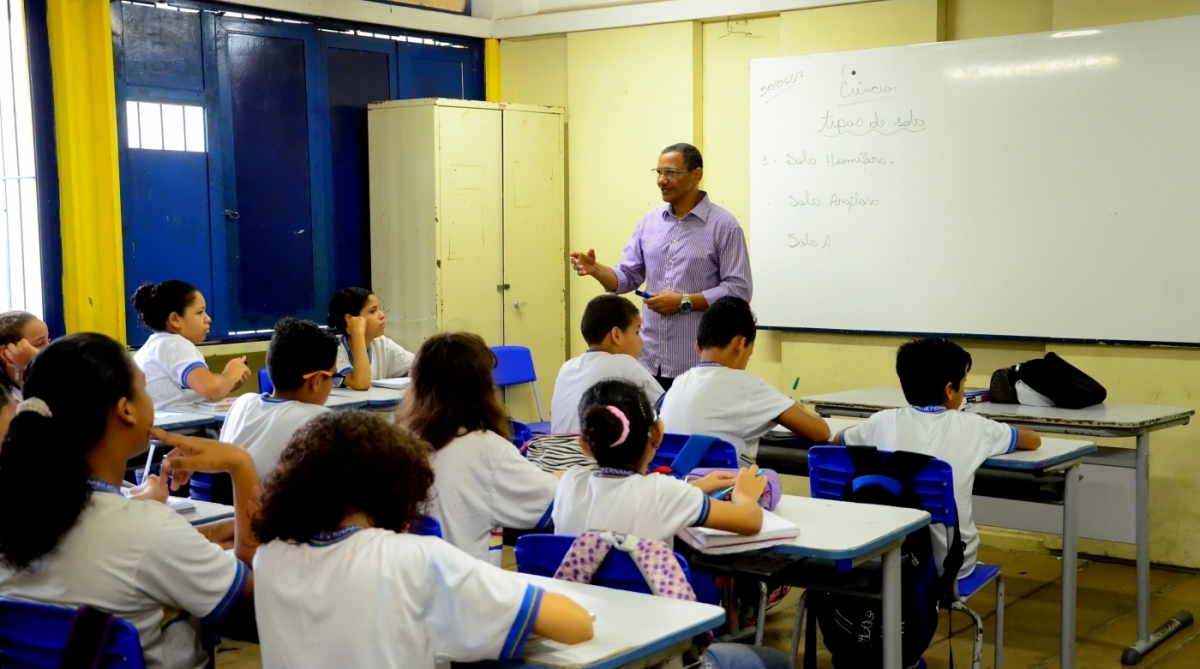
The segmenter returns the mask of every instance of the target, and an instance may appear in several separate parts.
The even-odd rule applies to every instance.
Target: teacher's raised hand
[[[580,252],[570,252],[570,261],[578,276],[592,276],[601,284],[604,289],[611,292],[616,290],[618,286],[618,277],[612,268],[597,262],[594,249],[589,249],[586,253]]]

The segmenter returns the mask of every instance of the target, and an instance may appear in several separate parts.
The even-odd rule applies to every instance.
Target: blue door
[[[239,332],[270,330],[283,315],[318,320],[323,311],[322,299],[329,293],[328,276],[330,249],[326,239],[328,213],[324,174],[329,161],[317,159],[328,154],[328,105],[324,103],[316,76],[318,55],[317,36],[297,26],[276,26],[222,17],[217,22],[217,53],[219,62],[221,106],[230,122],[224,129],[227,149],[225,203],[232,322]]]

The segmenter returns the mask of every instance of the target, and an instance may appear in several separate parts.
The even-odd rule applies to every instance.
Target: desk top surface
[[[624,666],[685,641],[720,624],[725,612],[717,606],[634,593],[520,573],[521,578],[547,590],[569,597],[595,616],[594,638],[590,641],[571,646],[535,637],[529,638],[520,661],[481,663],[487,666],[508,668],[527,667],[555,667],[579,669],[613,669]]]
[[[1092,407],[1076,410],[1053,407],[1041,407],[983,402],[965,405],[964,410],[1004,422],[1051,425],[1068,425],[1082,427],[1113,428],[1130,430],[1153,427],[1189,419],[1195,412],[1192,408],[1116,403],[1108,402]],[[849,409],[882,410],[909,406],[900,388],[871,388],[803,397],[802,402],[825,407],[841,407]]]
[[[374,386],[367,390],[356,390],[348,388],[337,388],[332,391],[332,395],[365,401],[366,405],[373,407],[395,405],[405,396],[407,390],[378,387]]]
[[[154,426],[167,431],[210,425],[214,422],[213,416],[199,412],[169,411],[155,411]]]
[[[331,394],[325,404],[326,407],[333,409],[348,409],[359,408],[367,406],[367,398],[358,398]],[[186,407],[189,412],[206,415],[218,423],[223,423],[230,409],[221,410],[211,407],[194,404]]]
[[[800,535],[791,543],[773,547],[768,550],[797,556],[828,560],[852,560],[871,556],[930,522],[930,516],[927,512],[915,509],[816,499],[798,496],[784,495],[773,512],[800,527]]]

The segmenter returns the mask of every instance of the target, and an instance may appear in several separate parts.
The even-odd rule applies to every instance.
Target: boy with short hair
[[[700,319],[697,347],[701,360],[699,365],[678,377],[663,401],[661,416],[667,432],[690,435],[701,434],[717,437],[733,443],[743,464],[753,464],[756,458],[760,438],[778,424],[816,443],[824,443],[830,436],[830,429],[823,419],[805,411],[801,405],[763,380],[745,370],[753,353],[757,330],[755,317],[747,301],[736,297],[724,297],[713,303]]]
[[[579,404],[584,393],[599,381],[614,378],[626,380],[640,387],[653,406],[657,404],[664,391],[659,383],[639,361],[643,341],[640,334],[641,318],[638,308],[626,298],[613,294],[603,294],[591,300],[585,310],[581,323],[581,332],[590,349],[578,357],[564,363],[559,372],[551,405],[552,430],[553,434],[575,434],[580,432]]]
[[[341,385],[345,376],[336,375],[334,370],[338,347],[337,339],[313,322],[288,317],[281,319],[276,325],[267,353],[267,369],[274,389],[271,394],[244,394],[231,406],[220,433],[220,441],[239,445],[247,449],[252,457],[259,476],[264,477],[275,467],[282,452],[294,432],[314,417],[329,410],[324,406],[333,387]]]
[[[959,411],[964,399],[966,378],[973,362],[970,354],[954,343],[941,338],[927,338],[909,341],[898,349],[896,363],[896,371],[910,407],[879,412],[860,425],[845,430],[835,437],[834,443],[849,445],[869,445],[892,451],[900,450],[925,454],[947,462],[952,467],[961,539],[965,545],[964,561],[959,573],[960,579],[971,574],[976,566],[979,541],[978,531],[972,516],[972,498],[975,474],[988,458],[1019,450],[1036,450],[1041,444],[1040,437],[1034,432],[999,423],[975,414]],[[931,532],[939,573],[948,551],[946,532]]]

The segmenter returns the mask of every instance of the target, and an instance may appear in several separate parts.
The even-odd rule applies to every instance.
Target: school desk
[[[1195,411],[1188,408],[1112,403],[1076,410],[983,402],[966,406],[966,410],[1005,423],[1041,432],[1101,437],[1135,437],[1137,450],[1131,452],[1127,449],[1102,449],[1095,461],[1099,465],[1135,468],[1135,530],[1137,553],[1136,579],[1137,585],[1137,641],[1122,654],[1122,663],[1134,664],[1182,627],[1177,618],[1191,619],[1191,614],[1185,611],[1169,620],[1152,633],[1150,629],[1149,461],[1150,432],[1187,424]],[[801,401],[815,406],[817,412],[824,416],[852,416],[865,417],[880,410],[909,406],[899,388],[873,388],[807,397]]]
[[[350,398],[366,402],[367,408],[374,411],[394,411],[406,393],[407,389],[392,389],[372,386],[369,390],[357,390],[349,388],[336,388],[332,391],[333,395]]]
[[[366,398],[356,398],[331,394],[324,405],[331,409],[350,409],[366,407],[367,403]],[[229,409],[221,410],[197,404],[188,405],[188,412],[207,415],[218,424],[223,424],[229,412]]]
[[[155,411],[154,426],[168,432],[191,431],[212,425],[214,421],[212,416],[197,412],[165,411]]]
[[[1091,442],[1052,438],[1044,438],[1039,449],[1032,451],[1020,451],[987,459],[976,475],[975,495],[1063,506],[1062,533],[1063,537],[1060,666],[1066,669],[1074,666],[1077,608],[1078,500],[1079,471],[1084,458],[1096,452],[1096,446]],[[793,442],[784,442],[778,439],[781,433],[774,430],[775,442],[765,446],[760,445],[759,462],[761,466],[780,470],[784,473],[807,476],[806,458],[789,457],[784,467],[778,467],[779,449],[789,447],[806,452],[807,444],[793,435]],[[827,419],[832,433],[836,434],[857,424],[857,420]],[[1060,483],[1062,492],[1058,495],[1047,490],[1057,491]],[[803,459],[804,463],[802,472],[799,461]]]
[[[570,598],[595,616],[593,640],[571,646],[535,637],[528,640],[519,661],[496,661],[479,663],[480,666],[508,669],[546,667],[581,669],[614,669],[653,660],[654,665],[678,655],[690,647],[692,638],[719,625],[724,617],[724,610],[717,606],[634,593],[525,574],[517,574],[523,579],[544,589]]]
[[[192,526],[197,526],[231,518],[235,515],[234,506],[192,499],[187,500],[193,504],[194,509],[179,512]]]

